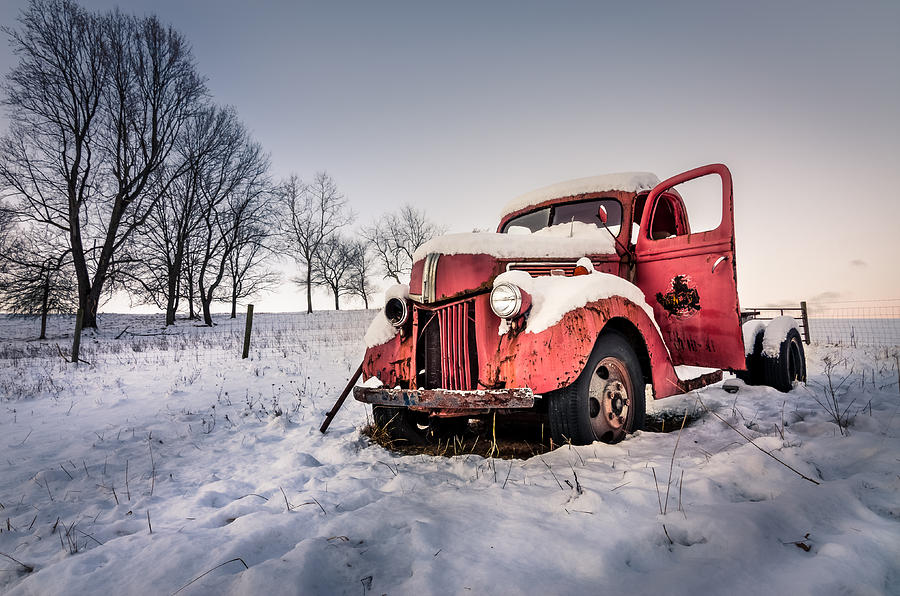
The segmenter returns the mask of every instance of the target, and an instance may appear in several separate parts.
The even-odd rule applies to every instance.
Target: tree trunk
[[[367,296],[364,292],[362,295],[362,296],[364,303],[364,307],[367,311],[369,307]]]
[[[45,281],[41,313],[41,329],[39,339],[46,339],[46,328],[48,311],[49,293],[50,289],[49,274],[49,269]]]
[[[196,316],[194,305],[194,290],[193,275],[189,267],[187,278],[187,296],[188,300],[189,312],[188,316],[189,320],[194,320]]]
[[[177,304],[173,294],[170,293],[167,299],[166,317],[165,324],[167,326],[173,325],[175,323]]]
[[[307,304],[308,306],[307,313],[313,313],[312,305],[311,290],[312,285],[311,278],[312,265],[310,260],[307,260],[307,275],[306,279],[307,293]]]
[[[206,326],[212,327],[213,325],[210,309],[211,304],[211,300],[207,301],[206,299],[201,296],[201,301],[203,313],[203,319]]]
[[[339,303],[339,293],[338,291],[334,291],[335,306],[335,310],[340,310]]]
[[[173,325],[175,322],[177,307],[178,283],[178,278],[180,274],[180,268],[176,265],[168,267],[167,278],[167,296],[166,319],[165,326]]]
[[[84,311],[82,324],[82,328],[90,328],[97,329],[97,318],[100,296],[97,285],[95,285],[87,296],[84,302]]]
[[[235,293],[232,293],[231,306],[231,319],[235,319],[236,317],[236,313],[237,297]]]

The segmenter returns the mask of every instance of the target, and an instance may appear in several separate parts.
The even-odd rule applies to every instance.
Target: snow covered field
[[[159,318],[105,315],[100,334],[83,339],[83,366],[66,365],[56,350],[68,348],[71,319],[54,318],[45,343],[25,339],[38,333],[35,320],[0,318],[0,592],[7,594],[597,594],[900,594],[900,399],[896,350],[813,347],[807,353],[811,382],[784,395],[768,388],[743,386],[732,396],[719,385],[650,405],[679,418],[686,409],[700,416],[680,433],[638,433],[616,446],[566,447],[526,460],[394,455],[361,436],[368,408],[350,399],[325,436],[317,428],[363,353],[362,337],[372,312],[328,313],[309,315],[257,315],[251,359],[239,360],[243,320],[206,330],[183,322],[163,336]],[[842,432],[825,408],[829,378],[850,426]],[[766,450],[811,480],[807,480],[766,455]]]

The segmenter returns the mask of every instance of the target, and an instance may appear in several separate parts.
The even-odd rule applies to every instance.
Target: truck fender
[[[554,325],[537,333],[528,332],[527,328],[522,332],[505,334],[500,343],[496,362],[487,365],[488,377],[504,382],[507,387],[530,387],[537,395],[565,387],[576,381],[583,370],[599,336],[606,330],[613,329],[623,334],[631,341],[641,363],[643,377],[650,381],[656,399],[683,392],[668,351],[657,327],[643,308],[625,297],[614,296],[592,302],[568,312]]]

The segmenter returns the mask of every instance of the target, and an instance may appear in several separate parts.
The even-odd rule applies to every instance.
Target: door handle
[[[715,262],[712,267],[711,273],[715,273],[716,269],[722,262],[727,260],[729,258],[726,256],[720,256]]]

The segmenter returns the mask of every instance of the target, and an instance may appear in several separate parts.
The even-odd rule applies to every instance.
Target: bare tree
[[[164,309],[166,313],[166,325],[174,324],[182,293],[181,286],[185,278],[192,281],[192,271],[184,272],[188,255],[189,239],[203,221],[200,184],[202,173],[209,168],[228,151],[229,144],[237,147],[241,140],[241,126],[233,109],[210,106],[199,111],[189,119],[179,140],[173,159],[161,176],[172,176],[171,180],[161,183],[161,196],[150,211],[145,225],[137,229],[131,250],[141,255],[139,266],[127,285],[129,291],[142,297],[144,301]]]
[[[14,215],[13,211],[0,202],[0,254],[2,254],[12,241],[13,237],[14,223]]]
[[[195,306],[198,302],[196,290],[198,273],[201,257],[200,251],[193,248],[201,242],[200,235],[196,233],[189,235],[185,243],[185,251],[184,262],[182,270],[182,281],[180,285],[180,298],[186,299],[188,304],[188,319],[193,320],[199,318]]]
[[[401,277],[408,279],[412,266],[414,252],[420,245],[445,232],[444,228],[429,221],[423,212],[407,204],[402,207],[399,211],[385,214],[373,225],[363,229],[362,234],[371,245],[385,278],[391,278],[402,284]]]
[[[311,272],[313,284],[327,287],[333,295],[336,310],[340,310],[340,297],[349,293],[348,288],[350,277],[350,266],[353,256],[353,243],[339,234],[333,234],[322,242],[313,258],[313,264]]]
[[[352,222],[353,216],[346,206],[346,199],[338,190],[334,180],[325,172],[318,172],[311,183],[303,183],[296,175],[292,175],[282,186],[281,195],[285,213],[282,233],[285,239],[287,249],[293,256],[301,270],[302,276],[296,281],[301,285],[305,286],[307,291],[307,312],[312,312],[312,288],[316,283],[314,276],[315,261],[323,244],[331,238],[344,226]]]
[[[350,242],[350,256],[347,267],[346,294],[359,297],[363,300],[364,308],[369,309],[369,298],[376,290],[371,281],[371,273],[374,268],[374,263],[369,246],[366,242],[355,240]]]
[[[16,197],[19,214],[67,233],[78,287],[79,305],[84,311],[84,327],[96,327],[96,314],[102,294],[113,273],[122,269],[119,252],[130,236],[146,220],[161,192],[152,187],[182,128],[206,90],[196,71],[190,51],[181,34],[161,24],[155,16],[137,18],[116,12],[100,15],[88,12],[69,0],[32,0],[19,19],[21,29],[5,29],[20,60],[7,79],[5,104],[10,107],[11,130],[0,146],[0,176],[7,193]]]
[[[20,229],[10,232],[0,247],[0,308],[9,312],[41,316],[41,329],[39,339],[45,339],[48,314],[52,312],[71,312],[78,305],[70,252],[57,234],[32,226],[29,230]]]
[[[235,142],[224,147],[219,159],[204,170],[200,179],[201,208],[202,220],[192,247],[198,251],[196,282],[205,325],[212,326],[211,305],[217,298],[217,290],[225,277],[231,253],[239,243],[241,231],[256,226],[266,226],[269,219],[271,190],[267,176],[269,161],[259,145],[251,142],[244,128],[240,126],[236,130]]]
[[[227,259],[225,284],[228,288],[228,297],[231,307],[231,318],[236,318],[238,301],[252,297],[277,286],[281,280],[281,275],[266,266],[267,261],[274,256],[269,244],[272,237],[271,228],[260,221],[252,221],[240,225],[235,236],[235,245]],[[258,220],[262,218],[252,218]]]

